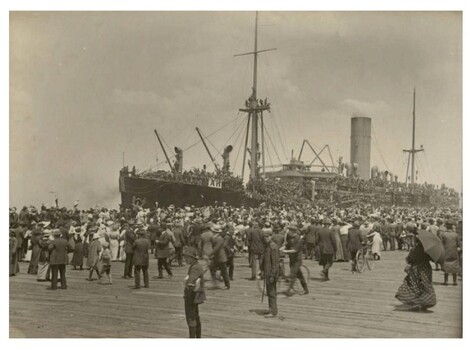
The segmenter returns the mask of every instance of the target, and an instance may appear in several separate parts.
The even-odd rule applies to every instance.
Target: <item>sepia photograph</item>
[[[463,339],[463,11],[404,11],[224,10],[138,11],[32,10],[8,10],[8,128],[7,132],[9,230],[8,339],[131,338],[331,339],[346,338],[373,339]]]

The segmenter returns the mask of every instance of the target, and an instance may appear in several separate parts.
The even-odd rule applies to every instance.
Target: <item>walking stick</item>
[[[263,290],[262,294],[261,303],[263,303],[265,290],[266,286],[266,276],[265,276],[263,284]]]

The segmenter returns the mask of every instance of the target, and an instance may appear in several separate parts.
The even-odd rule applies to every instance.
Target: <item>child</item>
[[[112,257],[108,242],[104,242],[102,243],[103,251],[101,255],[101,265],[102,265],[100,273],[100,283],[103,284],[112,284],[111,276],[110,272],[111,266],[111,261]],[[108,279],[108,282],[103,282],[102,283],[101,278],[103,275],[105,271]]]

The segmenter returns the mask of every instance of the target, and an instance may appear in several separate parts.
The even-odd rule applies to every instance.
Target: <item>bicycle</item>
[[[413,235],[408,235],[404,234],[399,236],[400,240],[401,238],[401,244],[402,250],[409,251],[413,248],[414,244],[413,243]]]
[[[365,246],[356,253],[356,271],[360,273],[362,273],[365,269],[365,265],[367,265],[368,269],[371,270],[374,268],[375,262],[374,255],[372,252],[372,242],[368,242]]]
[[[279,276],[277,282],[277,292],[278,294],[282,293],[281,289],[284,283],[288,287],[290,280],[289,273],[287,273],[289,265],[288,263],[289,261],[282,256],[279,260]],[[263,290],[266,297],[267,292],[264,286],[264,276],[261,276],[261,271],[257,280],[257,287],[260,293],[263,294]],[[308,268],[303,264],[300,267],[300,271],[301,271],[307,284],[310,279],[310,272]],[[299,293],[304,290],[298,278],[295,278],[295,281],[292,287],[295,293]]]

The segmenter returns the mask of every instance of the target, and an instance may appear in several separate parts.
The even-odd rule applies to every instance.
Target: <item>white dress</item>
[[[370,234],[369,233],[369,237],[373,237],[372,240],[372,252],[373,254],[377,254],[380,258],[381,254],[382,238],[378,232],[374,232]]]
[[[116,261],[118,260],[119,238],[119,232],[117,231],[110,231],[109,234],[110,244],[110,248],[112,259],[112,261]]]

